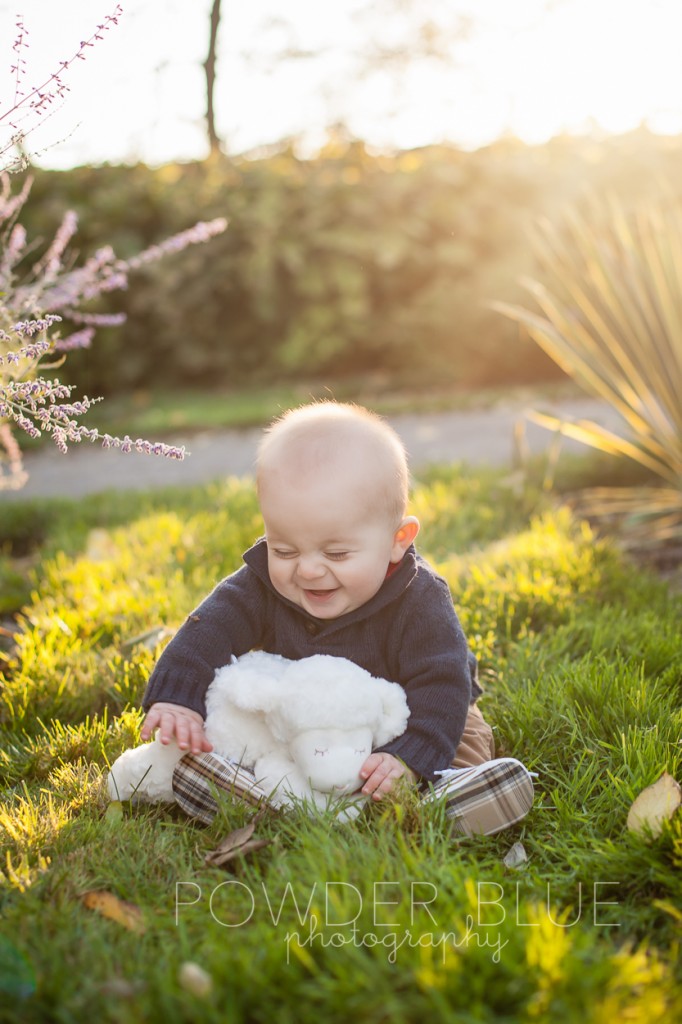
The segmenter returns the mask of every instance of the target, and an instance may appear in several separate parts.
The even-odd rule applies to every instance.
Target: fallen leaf
[[[209,862],[215,866],[222,866],[230,861],[247,854],[255,852],[271,844],[273,840],[267,839],[255,839],[246,843],[238,848],[227,853],[223,854]]]
[[[145,983],[139,980],[130,981],[123,978],[113,978],[102,983],[99,987],[99,992],[106,997],[117,999],[132,999],[143,989]]]
[[[522,842],[515,842],[503,859],[504,865],[509,868],[516,868],[529,860]]]
[[[182,988],[196,996],[202,998],[206,998],[211,993],[213,986],[213,980],[210,974],[207,972],[196,963],[187,961],[182,964],[179,971],[179,982]]]
[[[123,805],[121,801],[117,800],[113,800],[108,805],[104,815],[104,818],[107,823],[114,824],[118,824],[123,818]]]
[[[111,892],[91,890],[81,895],[81,900],[86,907],[120,924],[130,931],[140,934],[146,930],[141,910],[134,904],[121,900]]]
[[[221,841],[215,851],[215,853],[226,852],[242,845],[252,837],[255,831],[255,822],[251,821],[246,825],[231,832]]]
[[[205,858],[205,863],[216,866],[221,866],[233,859],[255,851],[271,844],[271,839],[263,839],[253,838],[255,830],[256,818],[248,824],[232,832],[221,841],[216,849],[208,853]]]
[[[682,802],[682,789],[677,781],[669,773],[664,772],[656,782],[642,790],[633,802],[630,808],[627,819],[627,826],[629,830],[638,834],[643,834],[648,828],[654,836],[660,835],[664,821],[671,818]]]

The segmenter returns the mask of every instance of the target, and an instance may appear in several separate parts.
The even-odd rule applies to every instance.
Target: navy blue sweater
[[[476,679],[476,663],[469,651],[446,583],[411,546],[375,596],[364,605],[333,620],[317,619],[275,591],[268,574],[266,541],[262,538],[244,554],[245,565],[221,582],[190,615],[163,652],[149,680],[142,703],[145,710],[158,701],[177,703],[205,715],[205,694],[217,668],[253,649],[261,649],[294,660],[321,653],[345,657],[377,676],[403,685],[411,713],[403,735],[379,748],[400,758],[425,781],[433,781],[435,771],[449,766],[463,731],[469,705],[481,692]]]

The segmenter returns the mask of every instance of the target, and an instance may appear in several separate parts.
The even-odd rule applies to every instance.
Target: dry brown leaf
[[[642,790],[633,802],[630,808],[627,819],[627,826],[630,831],[640,834],[645,832],[648,828],[655,837],[662,832],[663,822],[671,818],[682,802],[682,789],[677,781],[669,773],[664,772],[656,782]]]
[[[253,838],[257,817],[248,824],[232,832],[222,840],[216,849],[208,853],[205,858],[205,863],[216,866],[221,866],[233,859],[262,848],[271,843],[271,839],[263,839]]]
[[[272,839],[254,839],[235,849],[222,855],[209,862],[215,866],[222,866],[230,861],[247,854],[255,852],[271,844]]]
[[[86,907],[120,924],[130,931],[140,934],[146,930],[141,910],[134,904],[121,900],[111,892],[92,890],[81,894],[81,900]]]
[[[255,822],[251,821],[246,825],[231,832],[220,842],[214,853],[220,853],[227,852],[240,846],[247,842],[253,836],[255,829]]]

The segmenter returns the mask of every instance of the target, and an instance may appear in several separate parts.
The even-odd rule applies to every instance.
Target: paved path
[[[0,492],[0,502],[42,496],[78,497],[107,490],[140,489],[201,483],[230,475],[245,475],[251,472],[259,429],[202,432],[165,439],[168,443],[185,445],[191,455],[182,462],[131,453],[127,455],[88,444],[73,447],[63,456],[51,445],[26,456],[26,467],[30,475],[28,484],[19,492]],[[413,469],[429,463],[463,461],[473,464],[511,465],[514,451],[514,423],[523,418],[524,406],[510,403],[483,410],[389,416],[406,445]],[[572,419],[589,418],[609,428],[617,427],[622,421],[606,403],[585,399],[535,402],[535,407]],[[552,436],[548,431],[526,421],[526,436],[530,452],[537,453],[546,449]],[[585,451],[585,446],[563,439],[563,451]]]

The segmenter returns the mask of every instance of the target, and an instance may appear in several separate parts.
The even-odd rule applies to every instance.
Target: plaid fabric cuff
[[[532,778],[523,764],[514,758],[500,758],[466,768],[446,770],[439,781],[421,798],[424,802],[446,799],[446,817],[452,821],[452,831],[460,835],[493,834],[513,825],[527,814],[533,803],[534,794]],[[215,754],[205,753],[200,755],[185,754],[176,766],[173,775],[173,791],[178,804],[190,816],[209,825],[217,813],[220,794],[225,793],[232,799],[253,804],[275,806],[258,783],[253,772],[234,762]]]
[[[187,814],[207,824],[212,822],[218,810],[218,797],[223,792],[229,795],[232,799],[257,805],[268,802],[266,793],[258,786],[255,774],[237,763],[211,753],[204,753],[199,755],[188,754],[183,756],[174,769],[172,784],[177,803]]]
[[[425,802],[444,798],[446,802],[446,817],[452,820],[452,831],[467,836],[477,834],[494,834],[520,821],[528,812],[532,806],[534,795],[533,781],[525,766],[518,760],[511,758],[500,758],[467,768],[447,770],[424,798]]]

